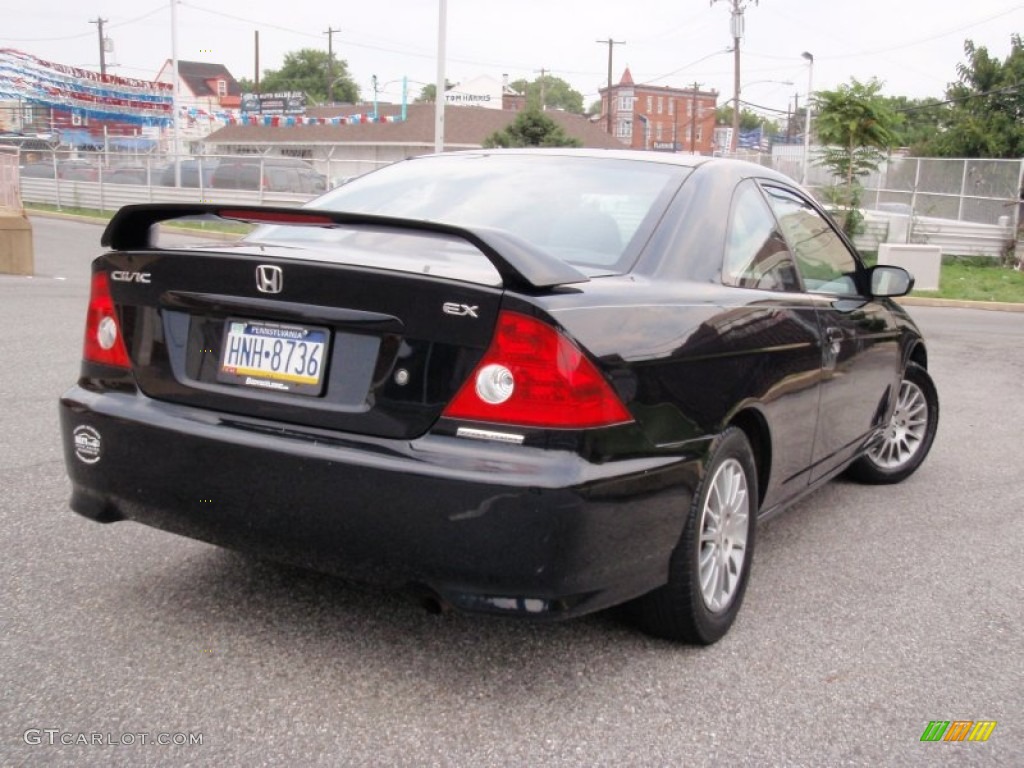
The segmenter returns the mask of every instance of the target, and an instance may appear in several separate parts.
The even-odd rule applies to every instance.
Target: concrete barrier
[[[939,290],[942,252],[939,246],[908,244],[884,243],[879,245],[878,256],[878,263],[902,267],[910,272],[915,278],[915,290]]]
[[[0,274],[29,275],[34,274],[34,256],[32,230],[29,220],[23,213],[19,212],[0,209]]]

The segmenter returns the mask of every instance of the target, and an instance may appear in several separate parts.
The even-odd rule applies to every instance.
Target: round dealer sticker
[[[73,435],[75,454],[80,461],[87,464],[95,464],[101,459],[101,434],[95,429],[84,424],[74,428]]]

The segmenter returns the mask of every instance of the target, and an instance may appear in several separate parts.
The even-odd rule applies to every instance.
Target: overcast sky
[[[457,83],[483,74],[534,79],[542,68],[570,82],[591,104],[607,78],[607,45],[595,41],[611,38],[626,44],[614,46],[614,80],[628,64],[635,80],[685,88],[695,82],[719,90],[723,102],[733,95],[729,0],[633,0],[627,3],[596,0],[448,0],[447,77]],[[808,86],[808,67],[801,52],[814,54],[814,89],[831,88],[854,77],[865,80],[875,76],[884,81],[886,94],[940,98],[963,60],[963,41],[969,37],[1001,60],[1009,54],[1011,34],[1024,32],[1024,3],[1007,0],[760,0],[747,0],[742,54],[743,100],[783,111],[798,91],[803,99]],[[178,58],[225,64],[236,78],[254,76],[254,30],[260,30],[260,70],[279,68],[285,53],[309,46],[327,50],[327,28],[340,29],[333,37],[335,56],[346,61],[365,98],[372,97],[371,76],[376,75],[382,87],[381,100],[400,101],[400,78],[409,77],[411,99],[424,83],[436,80],[438,0],[386,0],[340,3],[311,1],[183,0],[177,7]],[[88,23],[102,15],[115,50],[106,57],[112,73],[151,80],[172,51],[170,1],[114,0],[27,2],[23,0],[0,0],[0,47],[14,48],[48,60],[91,69],[99,69],[97,25]]]

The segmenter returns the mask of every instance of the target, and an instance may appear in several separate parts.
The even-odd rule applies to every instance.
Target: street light
[[[750,86],[758,84],[769,83],[787,85],[794,85],[793,81],[786,81],[770,79],[764,79],[760,80],[756,80],[751,82],[744,83],[742,87],[745,89]]]
[[[800,55],[808,61],[808,92],[806,102],[805,137],[804,138],[804,159],[803,166],[802,185],[806,186],[808,182],[810,155],[809,157],[812,113],[812,105],[811,98],[813,91],[813,70],[814,56],[810,53],[805,51]]]

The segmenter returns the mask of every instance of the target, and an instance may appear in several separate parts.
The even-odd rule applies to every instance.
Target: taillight
[[[112,297],[110,292],[108,275],[104,272],[96,272],[92,278],[91,291],[86,323],[83,356],[86,361],[122,368],[130,368],[130,362],[125,348]]]
[[[485,355],[446,409],[444,415],[451,418],[529,427],[564,428],[588,428],[606,426],[632,421],[632,417],[609,384],[595,367],[570,340],[542,321],[515,312],[503,311],[499,316],[494,337]]]

